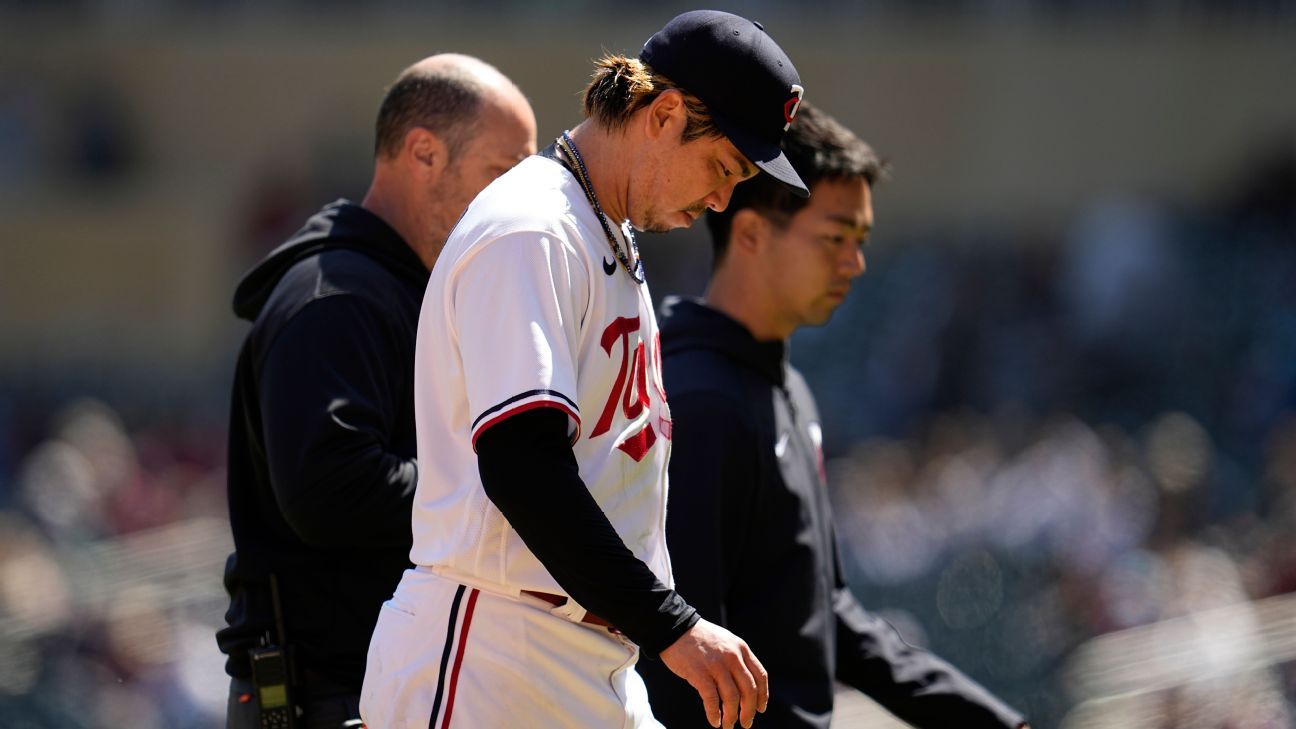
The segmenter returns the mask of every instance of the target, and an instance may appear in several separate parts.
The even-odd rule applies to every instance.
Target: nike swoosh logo
[[[603,260],[603,269],[605,273],[609,276],[615,275],[616,269],[616,263],[608,260],[606,257]]]

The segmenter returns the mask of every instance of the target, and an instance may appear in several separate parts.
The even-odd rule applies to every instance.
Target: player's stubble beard
[[[660,220],[654,210],[647,211],[644,224],[639,230],[649,233],[666,233],[679,227],[689,227],[707,210],[707,204],[701,200],[681,210],[689,215],[691,219],[689,225],[681,226],[668,224]]]

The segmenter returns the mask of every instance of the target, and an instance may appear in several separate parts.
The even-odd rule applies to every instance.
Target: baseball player
[[[633,232],[687,227],[707,209],[723,210],[736,184],[763,170],[805,195],[805,188],[778,146],[800,102],[802,88],[793,64],[760,25],[725,12],[695,11],[677,17],[649,39],[638,59],[610,55],[599,62],[584,96],[585,121],[487,187],[456,226],[433,271],[421,311],[416,351],[415,403],[420,471],[414,506],[412,568],[382,610],[369,650],[360,713],[370,727],[656,727],[636,665],[640,653],[657,658],[697,690],[711,727],[749,726],[769,697],[765,669],[740,638],[705,620],[674,590],[664,531],[671,421],[660,377],[658,331]]]

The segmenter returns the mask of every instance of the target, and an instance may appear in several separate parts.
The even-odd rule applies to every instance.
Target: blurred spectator
[[[66,137],[63,148],[67,150],[67,169],[75,180],[93,183],[117,181],[133,171],[139,163],[138,133],[133,119],[119,90],[105,80],[88,81],[73,93],[63,115]]]
[[[122,490],[135,483],[139,476],[133,448],[117,415],[101,403],[82,401],[69,406],[62,415],[54,435],[36,448],[26,461],[19,478],[19,488],[27,505],[55,541],[76,541],[105,536],[112,532],[110,501]]]

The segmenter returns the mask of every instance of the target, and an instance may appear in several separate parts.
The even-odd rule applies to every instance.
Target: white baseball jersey
[[[513,415],[542,406],[566,412],[579,475],[629,549],[667,585],[673,584],[664,535],[670,420],[660,376],[659,334],[647,285],[635,283],[617,261],[599,221],[574,176],[554,160],[534,155],[491,184],[473,201],[453,231],[432,272],[421,311],[416,348],[415,385],[419,478],[413,511],[412,562],[464,583],[515,594],[522,589],[565,594],[488,498],[480,481],[474,443],[484,430]]]

